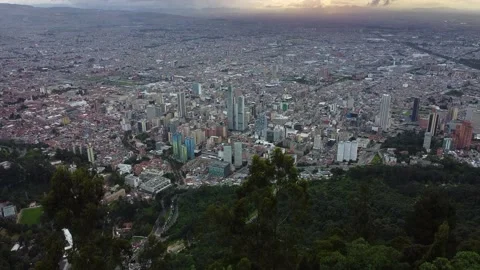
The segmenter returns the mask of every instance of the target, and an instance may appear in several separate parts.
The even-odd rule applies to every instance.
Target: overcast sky
[[[127,5],[138,6],[155,6],[159,8],[194,8],[217,7],[268,9],[283,8],[309,8],[316,7],[353,5],[360,6],[374,6],[378,8],[404,9],[407,8],[438,8],[443,7],[470,10],[480,10],[480,0],[0,0],[2,2],[24,4],[69,4],[79,6],[93,6],[97,5],[102,6],[112,6],[119,5],[123,6]]]

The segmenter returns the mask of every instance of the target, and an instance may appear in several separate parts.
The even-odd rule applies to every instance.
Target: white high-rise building
[[[356,161],[358,157],[358,141],[351,141],[353,142],[347,141],[341,141],[338,143],[337,150],[337,156],[336,160],[337,162],[350,161]]]
[[[343,162],[344,158],[344,147],[345,149],[344,142],[342,141],[338,143],[337,150],[337,162]]]
[[[349,161],[351,157],[350,158],[351,150],[351,143],[350,141],[346,141],[344,144],[344,150],[343,159],[347,161]]]
[[[431,145],[433,134],[429,132],[426,132],[425,135],[424,139],[423,148],[428,151],[430,151],[431,147]]]
[[[238,96],[236,100],[236,125],[235,130],[239,131],[243,131],[246,129],[245,120],[245,113],[244,96]]]
[[[235,142],[234,145],[234,164],[237,168],[242,166],[243,162],[243,154],[242,143],[240,142]]]
[[[228,164],[232,164],[232,147],[231,145],[227,145],[222,148],[224,148],[223,155],[223,159],[224,161],[230,163]]]
[[[235,110],[236,112],[235,105],[235,101],[233,89],[231,86],[229,86],[227,92],[227,101],[226,103],[227,111],[228,129],[230,130],[234,130],[236,126],[235,123]]]
[[[94,162],[95,164],[95,157],[93,148],[90,143],[87,148],[87,153],[88,161],[93,164]]]
[[[380,104],[379,120],[379,124],[383,131],[384,130],[388,130],[390,127],[390,112],[391,96],[387,94],[384,94],[381,99]]]
[[[320,135],[316,135],[314,138],[314,144],[313,149],[318,150],[322,150],[323,146],[322,141],[322,136]]]
[[[351,143],[350,160],[355,161],[357,160],[358,156],[358,141],[352,141]]]
[[[186,109],[185,96],[185,92],[181,92],[177,94],[177,98],[178,112],[178,117],[182,118],[185,117],[186,117]]]

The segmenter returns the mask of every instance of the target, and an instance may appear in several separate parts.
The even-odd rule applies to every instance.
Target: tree
[[[65,228],[69,229],[72,235],[73,244],[73,248],[68,252],[68,256],[74,270],[79,269],[85,269],[86,264],[93,269],[104,269],[108,270],[113,269],[122,264],[123,259],[131,255],[128,241],[113,238],[111,232],[111,228],[107,228],[107,219],[106,210],[101,203],[104,194],[102,179],[94,175],[83,169],[79,169],[72,173],[64,167],[59,167],[52,178],[50,191],[42,202],[46,216],[51,220],[52,226],[56,233],[62,233],[61,229]],[[49,245],[45,245],[44,254],[55,254],[57,246]],[[59,258],[56,257],[50,260],[43,260],[38,267],[51,266],[54,261]]]
[[[430,191],[423,195],[421,199],[414,205],[414,210],[407,219],[407,225],[406,230],[413,237],[415,242],[424,245],[429,245],[433,243],[437,229],[446,221],[451,231],[455,228],[456,218],[456,213],[455,209],[449,200],[447,195],[435,190],[434,191]]]
[[[299,178],[298,172],[291,157],[283,154],[278,148],[273,151],[271,159],[263,159],[255,156],[247,179],[237,191],[237,199],[232,208],[220,207],[213,209],[215,220],[223,232],[220,244],[233,246],[229,261],[236,263],[246,257],[252,264],[252,268],[269,269],[293,269],[297,266],[298,252],[296,243],[300,240],[301,234],[298,228],[304,221],[308,200],[307,183]],[[265,252],[257,252],[261,249]]]

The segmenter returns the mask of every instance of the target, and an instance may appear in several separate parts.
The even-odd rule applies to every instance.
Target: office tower
[[[287,111],[289,108],[289,104],[286,102],[282,102],[281,107],[283,112]]]
[[[223,158],[224,162],[229,162],[227,163],[232,164],[232,147],[231,145],[227,145],[222,148],[224,149]]]
[[[412,110],[411,119],[412,122],[417,122],[419,119],[419,102],[420,102],[419,98],[414,98],[413,106]]]
[[[390,126],[390,112],[391,96],[387,94],[384,94],[381,99],[380,104],[379,123],[380,126],[382,130],[388,130]]]
[[[243,131],[246,129],[245,124],[246,126],[245,119],[245,113],[244,96],[239,96],[236,101],[236,109],[237,107],[236,114],[236,126],[235,130],[239,131]]]
[[[321,135],[316,135],[314,138],[314,144],[313,149],[318,150],[322,150],[322,139]]]
[[[179,117],[182,118],[186,117],[186,109],[185,96],[185,92],[181,92],[177,94],[177,98],[178,114]]]
[[[459,111],[457,107],[452,107],[454,108],[450,108],[448,112],[446,121],[448,122],[457,120],[458,118],[458,111]]]
[[[268,121],[267,117],[265,113],[261,113],[255,122],[255,132],[258,137],[263,139],[264,138],[266,137],[266,133],[268,128]]]
[[[234,145],[234,164],[237,168],[242,166],[243,162],[243,154],[242,143],[240,142],[235,142]]]
[[[180,145],[180,155],[179,160],[184,163],[188,161],[188,151],[187,146],[183,145]]]
[[[153,118],[157,117],[156,114],[156,109],[154,105],[148,105],[146,109],[147,120],[151,121]]]
[[[172,138],[173,154],[175,158],[180,159],[181,148],[182,142],[182,137],[181,133],[177,132],[173,134]]]
[[[195,144],[195,139],[191,137],[187,137],[185,140],[185,145],[187,149],[187,153],[188,159],[194,159],[195,157],[195,148],[196,142]]]
[[[234,94],[233,90],[231,86],[229,86],[227,92],[227,103],[226,101],[227,109],[227,113],[228,129],[230,130],[234,130],[236,126],[235,123],[235,101]]]
[[[95,157],[93,147],[92,148],[91,144],[88,144],[87,151],[88,161],[93,164],[94,162],[95,164]]]
[[[470,122],[473,128],[473,133],[476,134],[480,134],[480,111],[476,109],[471,112],[470,120],[466,120]]]
[[[194,95],[199,96],[203,95],[202,94],[202,85],[199,83],[194,83],[192,87],[192,91]]]
[[[466,121],[461,122],[463,123],[457,125],[454,136],[454,140],[455,148],[458,149],[463,149],[470,148],[472,142],[473,132],[473,128],[470,122]]]
[[[444,138],[443,143],[443,150],[446,151],[450,151],[452,149],[453,139],[451,138]]]
[[[155,104],[159,105],[160,104],[164,104],[164,99],[163,94],[158,94],[157,97]]]
[[[434,112],[429,115],[429,120],[427,130],[427,132],[432,134],[432,136],[434,136],[438,133],[437,132],[439,121],[439,115],[435,112]]]
[[[423,148],[428,151],[430,151],[431,147],[431,145],[433,134],[429,132],[426,132],[424,137]]]
[[[142,133],[147,131],[147,121],[144,119],[141,120],[137,122],[137,126],[138,132]]]
[[[344,160],[344,155],[345,143],[342,141],[338,143],[337,148],[337,156],[336,161],[339,162],[343,162]]]

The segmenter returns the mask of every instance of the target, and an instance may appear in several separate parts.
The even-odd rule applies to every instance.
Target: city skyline
[[[310,12],[315,11],[321,12],[322,8],[330,12],[354,7],[381,10],[404,10],[421,8],[424,9],[453,9],[467,11],[476,11],[480,10],[480,2],[473,0],[370,0],[238,0],[234,1],[220,0],[184,0],[180,1],[174,0],[145,0],[141,1],[121,0],[106,1],[84,0],[4,0],[0,3],[51,6],[65,6],[93,8],[107,8],[112,9],[119,8],[126,9],[130,8],[134,9],[143,8],[176,9],[216,9],[220,8],[229,9],[267,11],[274,11],[293,12],[304,9]]]

